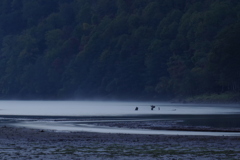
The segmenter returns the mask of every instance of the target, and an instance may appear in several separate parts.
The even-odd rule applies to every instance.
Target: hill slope
[[[37,0],[33,1],[25,0],[1,0],[0,5],[0,43],[0,95],[3,99],[10,98],[47,99],[64,98],[91,98],[95,97],[116,98],[162,98],[191,96],[208,93],[234,92],[239,93],[240,87],[240,76],[239,72],[240,64],[240,38],[240,2],[236,0],[133,0],[87,0]]]

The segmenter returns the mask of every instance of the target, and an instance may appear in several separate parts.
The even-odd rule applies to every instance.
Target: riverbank
[[[240,103],[240,94],[238,93],[226,92],[228,93],[212,94],[204,94],[193,96],[186,97],[182,98],[176,98],[171,100],[171,102],[176,103],[211,103],[226,104],[235,104]]]
[[[94,133],[82,132],[59,132],[48,130],[43,130],[22,128],[3,126],[2,125],[0,135],[0,155],[2,159],[16,159],[20,160],[35,159],[72,159],[76,160],[81,159],[154,159],[229,159],[240,159],[240,137],[210,136],[180,136],[158,135],[145,135],[123,134]]]

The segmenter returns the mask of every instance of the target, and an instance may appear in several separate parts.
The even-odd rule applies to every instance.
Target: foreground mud
[[[228,137],[220,136],[222,137],[200,136],[178,136],[156,135],[141,135],[119,134],[108,134],[79,132],[58,132],[32,129],[8,127],[2,126],[0,134],[0,155],[1,159],[11,160],[12,159],[22,160],[33,159],[56,159],[60,160],[71,159],[77,160],[88,159],[137,159],[135,160],[144,159],[194,159],[240,159],[240,137]]]

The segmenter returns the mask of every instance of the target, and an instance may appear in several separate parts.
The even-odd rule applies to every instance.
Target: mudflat
[[[157,159],[185,159],[231,159],[240,159],[240,137],[214,136],[198,136],[148,135],[122,134],[97,133],[83,132],[59,132],[48,130],[31,129],[25,128],[5,126],[1,126],[0,130],[0,155],[1,159],[11,160],[12,159],[22,160],[35,159],[54,159],[63,160],[70,159],[74,160],[91,159],[135,159],[137,160],[142,159],[146,160]]]

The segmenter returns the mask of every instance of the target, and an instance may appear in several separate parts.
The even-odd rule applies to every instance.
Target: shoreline
[[[170,135],[147,135],[103,133],[81,132],[58,132],[51,130],[32,129],[16,127],[2,126],[0,134],[0,156],[4,159],[73,159],[141,159],[209,159],[240,159],[240,137],[228,136],[192,136]]]

